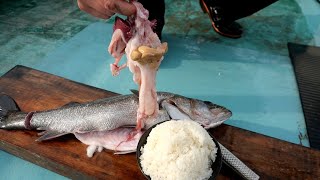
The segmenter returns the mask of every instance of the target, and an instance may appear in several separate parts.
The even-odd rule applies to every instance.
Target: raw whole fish
[[[133,90],[134,94],[126,95],[121,95],[109,98],[102,99],[82,104],[78,103],[72,103],[56,109],[44,111],[24,113],[20,111],[13,99],[5,95],[0,96],[0,129],[32,129],[41,130],[39,141],[47,140],[71,133],[75,134],[76,138],[85,144],[90,145],[87,149],[87,154],[90,158],[95,151],[100,151],[104,148],[124,153],[136,151],[136,145],[144,131],[136,131],[134,127],[136,123],[136,113],[139,103],[137,92]],[[157,123],[172,119],[190,119],[195,121],[207,128],[211,128],[221,124],[231,116],[231,111],[221,106],[216,105],[210,102],[203,101],[165,92],[157,92],[157,98],[158,106],[160,107],[158,115],[154,117],[149,117],[148,121],[146,121],[145,128],[148,128]]]
[[[137,11],[135,16],[130,17],[126,20],[117,17],[115,22],[113,35],[108,50],[111,55],[115,58],[115,62],[109,66],[113,75],[118,75],[120,70],[128,66],[133,75],[133,80],[139,87],[139,107],[137,111],[137,128],[140,129],[145,125],[143,123],[147,121],[149,116],[156,116],[158,112],[157,96],[156,91],[156,82],[155,82],[157,71],[163,58],[163,56],[167,50],[167,43],[162,43],[157,35],[152,28],[156,26],[156,22],[148,21],[149,13],[140,3],[134,1],[133,3],[136,7]],[[118,65],[125,52],[127,59],[126,64]]]

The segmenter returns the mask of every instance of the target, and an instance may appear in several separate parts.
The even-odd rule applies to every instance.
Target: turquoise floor
[[[169,42],[169,51],[160,67],[157,79],[157,90],[174,92],[187,96],[208,100],[225,106],[232,110],[234,115],[226,123],[231,125],[304,146],[309,146],[304,120],[294,75],[286,47],[287,42],[292,42],[320,46],[320,5],[316,1],[290,0],[282,0],[255,14],[239,21],[244,27],[244,34],[242,38],[237,40],[224,38],[213,32],[208,18],[200,9],[196,1],[186,0],[179,1],[167,1],[166,22],[163,40]],[[93,18],[79,11],[75,1],[63,1],[59,0],[47,1],[20,1],[0,2],[0,74],[3,74],[19,63],[24,65],[97,87],[121,93],[129,93],[128,89],[136,88],[131,75],[127,69],[117,77],[112,77],[109,71],[109,65],[113,60],[106,50],[111,37],[113,19],[107,22]],[[0,150],[0,179],[64,179],[64,177],[8,154]]]

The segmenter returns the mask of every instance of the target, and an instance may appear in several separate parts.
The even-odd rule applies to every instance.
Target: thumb
[[[136,8],[132,3],[128,2],[125,0],[116,0],[115,3],[115,13],[121,14],[126,16],[130,16],[135,14],[136,12]]]

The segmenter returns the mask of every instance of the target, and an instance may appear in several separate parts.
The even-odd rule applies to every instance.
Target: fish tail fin
[[[7,95],[3,94],[1,95],[0,96],[0,129],[30,129],[30,121],[33,114],[34,113],[29,113],[29,114],[22,112],[21,112],[19,107],[13,98]]]
[[[20,109],[15,101],[12,97],[11,97],[7,95],[3,94],[1,95],[0,96],[0,117],[4,117],[11,111],[20,111]]]
[[[0,96],[0,128],[2,128],[6,129],[8,122],[7,120],[9,115],[12,113],[20,111],[20,109],[14,99],[7,95],[3,94],[1,95]]]

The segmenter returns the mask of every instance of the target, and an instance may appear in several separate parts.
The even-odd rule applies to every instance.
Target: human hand
[[[132,15],[136,13],[136,9],[134,5],[131,3],[125,0],[78,0],[78,5],[81,10],[96,17],[104,19],[108,19],[116,13],[123,15],[128,16]]]

